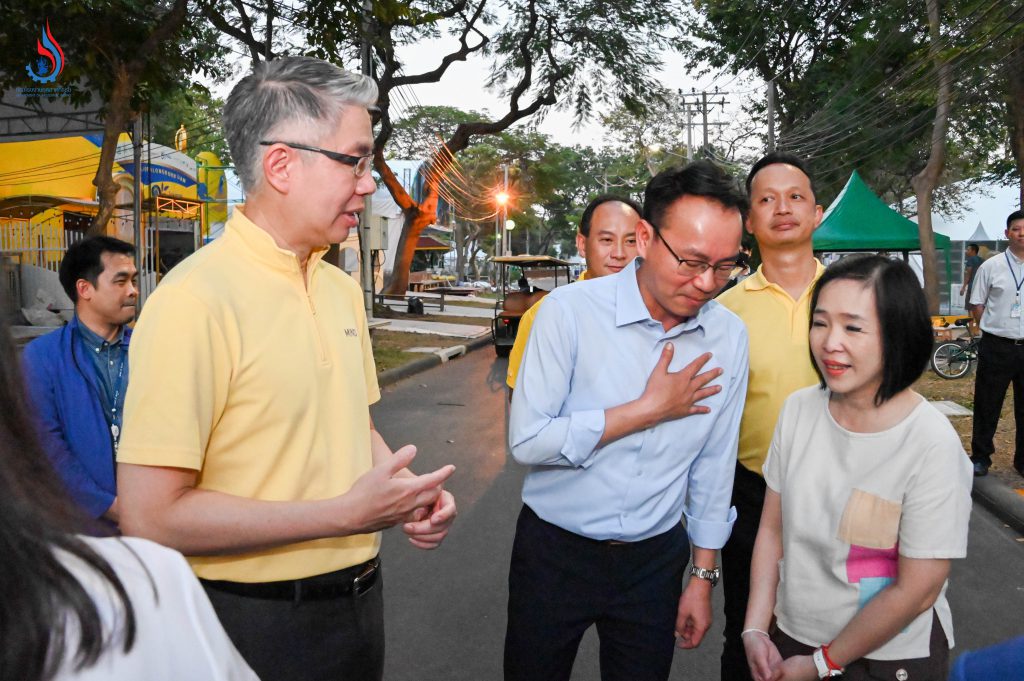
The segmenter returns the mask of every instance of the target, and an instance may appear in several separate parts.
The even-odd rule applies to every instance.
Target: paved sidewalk
[[[438,322],[432,322],[425,318],[421,320],[403,319],[388,319],[388,324],[381,330],[412,333],[428,334],[460,338],[473,339],[489,335],[491,327],[472,324],[457,324]]]

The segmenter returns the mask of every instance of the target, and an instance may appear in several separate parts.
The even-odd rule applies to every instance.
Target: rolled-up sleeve
[[[587,467],[605,429],[605,415],[603,409],[585,410],[567,414],[563,412],[571,386],[578,345],[579,332],[573,315],[566,310],[557,299],[548,299],[538,310],[523,357],[511,406],[509,445],[513,458],[521,464]]]
[[[744,328],[733,351],[730,372],[731,378],[726,398],[708,439],[690,468],[687,497],[684,513],[691,542],[698,547],[709,549],[720,549],[728,539],[737,514],[735,508],[730,505],[736,464],[740,422],[745,401],[748,376],[748,350],[747,335]]]

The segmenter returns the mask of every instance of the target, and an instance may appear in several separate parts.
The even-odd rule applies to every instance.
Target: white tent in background
[[[982,223],[979,222],[976,229],[972,235],[968,237],[965,241],[970,242],[983,242],[992,240],[988,235]]]
[[[1006,217],[1020,207],[1019,187],[1015,185],[1004,185],[987,182],[975,182],[968,188],[959,214],[946,216],[938,213],[933,213],[933,230],[950,237],[952,241],[975,242],[1003,240]],[[975,237],[979,229],[985,234],[984,238]]]

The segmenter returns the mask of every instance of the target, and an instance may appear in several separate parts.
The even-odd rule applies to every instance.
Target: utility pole
[[[505,228],[508,214],[508,199],[502,204],[502,213],[501,228],[503,240],[503,255],[511,255],[511,248],[510,246],[511,236]],[[508,185],[509,169],[507,163],[503,163],[503,193],[508,197]]]
[[[373,299],[375,291],[374,276],[372,264],[373,256],[370,248],[372,215],[372,195],[368,195],[364,198],[365,206],[359,225],[360,265],[360,277],[362,284],[364,303],[367,319],[373,320]],[[363,11],[361,57],[361,72],[364,76],[372,77],[372,62],[370,40],[370,36],[372,16],[372,7],[371,0],[363,0]],[[366,171],[372,173],[372,168]]]
[[[693,111],[688,106],[685,111],[686,113],[687,139],[687,162],[693,162],[693,147],[692,124],[692,117]]]
[[[709,121],[709,113],[715,107],[724,107],[727,102],[725,96],[731,94],[727,92],[720,92],[716,89],[712,92],[704,91],[698,93],[693,87],[690,93],[684,93],[681,89],[679,93],[682,99],[683,111],[687,116],[688,160],[692,160],[692,117],[694,113],[699,113],[701,117],[703,148],[709,147],[710,141],[710,127],[727,125],[727,122],[715,122]]]
[[[702,94],[702,103],[701,107],[703,128],[703,148],[707,148],[709,144],[708,123],[708,112],[707,93],[705,90]]]
[[[775,149],[774,111],[775,105],[775,87],[773,79],[767,82],[767,123],[768,127],[767,146],[767,152],[772,153]]]
[[[156,274],[145,269],[146,256],[145,227],[142,223],[142,123],[141,113],[136,116],[132,124],[131,132],[134,168],[133,173],[133,232],[135,244],[135,264],[139,279],[136,315],[140,314],[149,292],[148,274]]]

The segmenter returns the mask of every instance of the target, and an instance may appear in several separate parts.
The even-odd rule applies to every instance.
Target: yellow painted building
[[[69,242],[87,229],[98,208],[93,180],[100,153],[101,135],[82,135],[0,144],[0,252],[20,254],[49,269],[54,269]],[[226,179],[215,154],[204,152],[198,155],[199,163],[180,152],[159,144],[143,142],[141,164],[142,216],[147,235],[146,251],[151,254],[157,270],[163,271],[200,245],[211,224],[226,220]],[[128,241],[134,241],[133,218],[135,168],[130,138],[125,134],[119,139],[112,175],[119,188],[116,199],[117,206],[106,233]],[[161,252],[161,238],[168,256]]]

